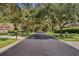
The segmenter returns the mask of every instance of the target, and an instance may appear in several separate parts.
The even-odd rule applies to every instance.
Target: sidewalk
[[[0,38],[16,38],[16,36],[8,36],[0,35]],[[22,37],[18,36],[19,39],[24,39],[26,37]]]

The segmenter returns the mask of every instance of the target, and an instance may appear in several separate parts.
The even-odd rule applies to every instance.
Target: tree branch
[[[68,19],[61,27],[61,28],[65,27],[63,26],[67,24],[70,23]]]

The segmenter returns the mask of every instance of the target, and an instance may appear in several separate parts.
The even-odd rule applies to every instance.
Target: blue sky
[[[24,5],[27,3],[18,3],[18,4],[20,8],[24,8]],[[35,8],[36,4],[37,3],[30,3],[32,6],[32,8]]]

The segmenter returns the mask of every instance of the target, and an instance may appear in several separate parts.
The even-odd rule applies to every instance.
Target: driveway
[[[41,33],[36,33],[38,34],[35,34],[27,38],[25,38],[27,39],[23,41],[15,46],[11,48],[5,52],[1,54],[0,55],[3,56],[79,56],[79,50],[73,47],[71,47],[71,46],[56,39],[55,38],[45,34]]]

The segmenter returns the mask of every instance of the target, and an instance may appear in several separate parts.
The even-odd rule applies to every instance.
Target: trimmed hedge
[[[64,32],[72,33],[79,33],[79,29],[66,29],[61,32],[66,33]],[[60,33],[60,31],[55,31],[55,33]]]

